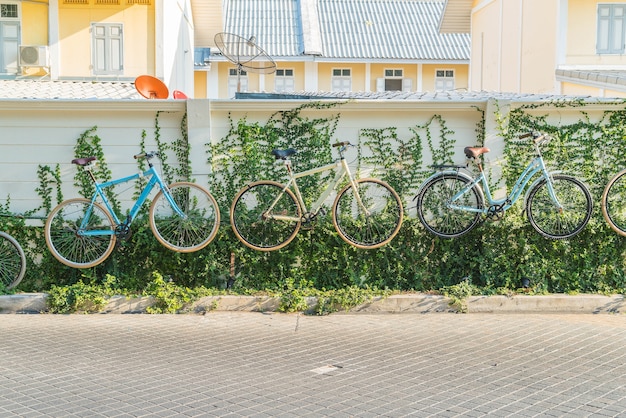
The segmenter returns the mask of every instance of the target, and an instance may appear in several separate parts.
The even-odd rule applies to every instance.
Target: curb
[[[533,296],[524,295],[504,296],[473,296],[464,301],[462,309],[468,313],[548,313],[617,314],[626,313],[626,301],[624,295],[614,295],[608,296],[591,294],[577,295],[554,294]],[[403,294],[375,298],[371,301],[350,309],[349,313],[391,314],[398,313],[414,313],[419,314],[449,312],[459,312],[461,307],[451,306],[449,298],[437,295],[415,294]],[[278,311],[280,299],[276,297],[224,295],[202,298],[191,305],[189,311],[197,313],[212,311],[272,312]],[[0,295],[0,314],[27,314],[47,312],[46,299],[48,295],[43,293]],[[118,314],[145,313],[147,308],[155,302],[152,297],[130,298],[117,296],[110,299],[102,313]],[[316,303],[315,298],[309,298],[308,303],[312,310]]]

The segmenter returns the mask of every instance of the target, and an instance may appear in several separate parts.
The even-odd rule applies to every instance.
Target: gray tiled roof
[[[321,53],[320,59],[377,60],[457,60],[468,61],[470,56],[470,34],[439,34],[438,23],[444,8],[445,0],[318,0],[313,3],[309,0],[224,0],[225,32],[233,33],[247,39],[255,35],[257,44],[275,59],[303,56],[307,50]],[[315,7],[311,14],[309,7],[312,3]],[[318,52],[318,40],[321,48]],[[306,45],[310,41],[315,45]],[[316,20],[312,25],[310,19]]]
[[[224,28],[225,32],[232,33],[247,39],[253,36],[256,37],[256,43],[272,57],[287,57],[300,56],[304,49],[300,21],[299,0],[224,0],[224,15],[225,21]]]
[[[583,101],[593,103],[612,103],[621,102],[625,99],[615,98],[607,98],[588,96],[572,96],[548,94],[514,93],[479,91],[449,90],[450,91],[417,92],[387,91],[383,92],[318,92],[252,93],[245,92],[236,94],[237,99],[272,99],[319,100],[379,100],[402,101],[443,102],[485,102],[491,99],[502,101],[521,102],[548,102],[561,101],[565,103],[575,101]]]
[[[439,34],[438,24],[445,2],[441,1],[389,0],[319,0],[319,13],[324,56],[329,58],[404,59],[431,60],[470,60],[470,34]]]
[[[132,82],[103,82],[81,81],[66,81],[32,80],[25,79],[23,80],[0,80],[0,98],[7,99],[141,99]]]
[[[615,88],[623,91],[626,87],[626,71],[616,70],[576,70],[558,69],[554,72],[558,78],[568,79],[575,82],[587,82],[603,84],[614,86]]]

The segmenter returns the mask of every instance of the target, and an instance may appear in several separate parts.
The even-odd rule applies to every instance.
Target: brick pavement
[[[417,314],[338,314],[322,317],[288,314],[236,312],[210,312],[205,315],[0,315],[0,417],[99,417],[210,416],[306,417],[495,416],[623,416],[626,411],[626,317],[621,314]]]

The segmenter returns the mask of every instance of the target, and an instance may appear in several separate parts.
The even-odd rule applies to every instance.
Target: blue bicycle
[[[525,212],[531,225],[544,237],[555,239],[569,238],[580,232],[588,222],[592,213],[592,198],[586,186],[579,180],[571,176],[555,172],[548,172],[539,147],[548,142],[551,137],[541,134],[524,134],[519,139],[530,137],[536,156],[520,175],[508,196],[502,199],[493,199],[488,182],[479,159],[480,155],[490,151],[486,147],[467,147],[463,150],[468,160],[476,162],[479,174],[472,176],[462,171],[467,166],[451,166],[447,165],[435,166],[441,171],[428,178],[420,187],[416,196],[418,217],[427,230],[442,238],[454,238],[466,234],[486,218],[497,219],[518,201],[529,182],[538,174],[540,174],[529,187],[525,199]]]
[[[196,184],[188,182],[179,182],[166,186],[150,160],[160,155],[156,152],[148,152],[135,155],[136,159],[145,158],[148,162],[148,170],[133,175],[102,183],[97,181],[92,171],[97,157],[91,157],[75,159],[72,163],[84,168],[94,183],[95,191],[91,199],[79,198],[65,200],[51,211],[45,225],[45,237],[47,245],[53,256],[66,265],[76,268],[89,268],[102,263],[112,252],[118,239],[128,239],[131,234],[130,226],[154,188],[158,187],[159,191],[152,201],[149,211],[149,221],[152,232],[158,241],[167,248],[182,253],[198,251],[208,245],[217,233],[220,221],[218,204],[210,193]],[[147,182],[133,206],[125,217],[121,217],[116,214],[105,194],[106,188],[138,179],[141,177],[147,178]]]

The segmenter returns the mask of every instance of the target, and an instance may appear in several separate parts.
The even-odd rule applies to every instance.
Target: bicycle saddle
[[[476,158],[482,154],[490,152],[489,148],[485,147],[467,147],[463,150],[467,158]]]
[[[86,165],[92,161],[96,160],[97,158],[93,156],[92,156],[90,157],[89,157],[74,159],[70,162],[73,164],[76,164],[81,166],[85,166]]]
[[[284,150],[280,150],[276,149],[271,152],[275,157],[276,159],[280,159],[284,160],[290,156],[296,154],[296,150],[292,148],[291,148]]]

